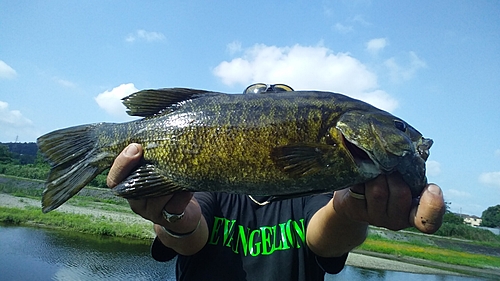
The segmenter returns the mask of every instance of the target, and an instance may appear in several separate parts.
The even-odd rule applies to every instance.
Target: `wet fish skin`
[[[400,172],[415,194],[419,194],[426,183],[425,162],[418,147],[428,153],[421,143],[425,140],[420,133],[400,119],[363,102],[339,94],[311,91],[276,93],[261,95],[233,95],[181,88],[141,91],[123,99],[130,115],[146,117],[140,120],[119,124],[103,123],[78,126],[52,132],[39,138],[37,144],[52,166],[41,203],[45,212],[55,209],[75,194],[102,171],[110,167],[117,155],[131,142],[140,143],[144,149],[144,161],[138,169],[114,189],[115,193],[126,198],[138,198],[163,195],[180,190],[230,192],[259,195],[294,196],[336,190],[372,179],[382,173]],[[395,120],[404,124],[404,131],[396,125]]]

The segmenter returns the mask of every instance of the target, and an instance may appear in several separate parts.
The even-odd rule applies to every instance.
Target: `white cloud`
[[[233,55],[242,51],[242,47],[241,42],[237,41],[233,41],[227,45],[227,51],[231,54],[229,55]]]
[[[500,171],[498,172],[488,172],[482,173],[479,177],[479,182],[483,184],[488,185],[500,187]]]
[[[376,38],[371,40],[366,43],[366,50],[370,53],[375,55],[376,54],[387,46],[388,43],[386,38]]]
[[[402,66],[397,62],[395,56],[385,61],[385,66],[389,69],[389,73],[391,78],[393,82],[397,82],[409,80],[415,75],[416,71],[422,68],[426,68],[426,63],[417,56],[415,52],[410,51],[408,54],[408,62],[406,66]]]
[[[328,48],[321,46],[305,46],[297,45],[290,47],[280,47],[258,44],[244,50],[242,55],[230,61],[224,61],[214,68],[213,73],[227,85],[237,85],[245,87],[254,82],[273,83],[285,83],[298,90],[303,89],[323,90],[342,93],[361,99],[383,109],[390,111],[394,110],[398,104],[396,100],[382,90],[378,89],[377,76],[358,60],[347,53],[334,53]]]
[[[430,160],[426,162],[426,171],[428,176],[436,176],[440,174],[441,174],[441,165],[439,162],[432,160]]]
[[[64,87],[69,88],[75,88],[76,86],[76,84],[70,81],[63,79],[62,79],[58,77],[53,77],[52,79],[58,84]]]
[[[134,42],[138,40],[143,40],[148,42],[161,41],[162,41],[166,39],[165,35],[159,32],[149,31],[144,30],[140,29],[135,32],[128,35],[125,40],[130,43]]]
[[[371,23],[365,20],[363,16],[359,15],[354,16],[351,20],[353,22],[358,23],[364,26],[368,26],[372,25]]]
[[[355,27],[366,27],[372,25],[371,23],[367,21],[360,15],[356,15],[356,16],[346,19],[346,23],[342,23],[338,22],[333,26],[333,30],[339,33],[344,34],[352,32],[355,30]],[[326,16],[331,17],[333,17],[333,13],[334,14],[332,9],[324,8],[324,12]]]
[[[7,125],[16,127],[20,127],[33,124],[31,120],[23,116],[21,112],[17,110],[10,110],[7,102],[0,101],[0,123]]]
[[[123,104],[121,99],[139,90],[135,87],[133,83],[129,83],[127,84],[123,84],[119,86],[114,88],[110,91],[106,91],[102,93],[95,97],[95,100],[101,108],[105,110],[109,114],[113,116],[118,117],[125,120],[130,119]]]
[[[445,196],[446,197],[451,196],[449,197],[456,198],[468,198],[472,196],[469,192],[457,190],[455,189],[446,189],[448,190],[444,190],[443,192]]]
[[[2,60],[0,60],[0,78],[7,79],[12,79],[16,77],[17,76],[17,72],[11,67]]]
[[[348,33],[353,31],[353,27],[351,26],[347,26],[340,23],[336,23],[333,28],[338,32],[343,34]]]
[[[19,110],[13,110],[9,108],[9,104],[6,102],[0,101],[0,141],[11,142],[16,140],[16,137],[20,136],[23,139],[30,141],[40,134],[37,133],[39,132],[35,132],[32,121],[24,116]]]

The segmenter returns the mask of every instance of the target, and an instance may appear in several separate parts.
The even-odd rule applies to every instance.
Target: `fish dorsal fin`
[[[147,117],[175,110],[174,106],[183,101],[184,101],[196,98],[208,93],[214,93],[204,90],[184,88],[165,88],[163,89],[154,89],[142,90],[132,94],[122,99],[123,103],[127,108],[127,113],[132,116],[136,116]]]
[[[309,143],[297,143],[274,148],[271,153],[271,158],[280,170],[293,177],[300,177],[314,174],[325,168],[327,164],[324,161],[324,156],[330,148],[329,146],[325,145]]]
[[[151,197],[156,197],[171,194],[177,191],[185,190],[181,187],[180,187],[164,176],[157,172],[156,166],[149,164],[144,164],[131,173],[127,178],[115,187],[113,188],[113,192],[118,196],[129,199],[135,199]]]

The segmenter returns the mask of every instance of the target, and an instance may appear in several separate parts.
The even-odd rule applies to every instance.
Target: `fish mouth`
[[[425,161],[427,160],[430,154],[429,148],[430,149],[433,143],[433,140],[431,139],[422,137],[420,141],[418,142],[417,146],[417,150],[422,159]]]
[[[350,141],[342,134],[341,134],[344,145],[352,156],[352,158],[357,165],[361,167],[367,164],[375,166],[375,167],[378,166],[372,159],[367,152],[360,148],[355,144]]]

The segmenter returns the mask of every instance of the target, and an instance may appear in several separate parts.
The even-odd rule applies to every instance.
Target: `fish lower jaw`
[[[379,175],[383,173],[383,172],[376,163],[375,163],[371,161],[365,161],[367,160],[363,161],[356,161],[360,174],[365,178],[370,179],[374,178]]]
[[[361,148],[357,143],[353,141],[349,141],[344,135],[342,135],[343,139],[343,143],[349,152],[358,169],[362,175],[366,175],[365,178],[374,178],[371,176],[375,175],[376,176],[382,173],[382,170],[379,164],[370,153]]]

